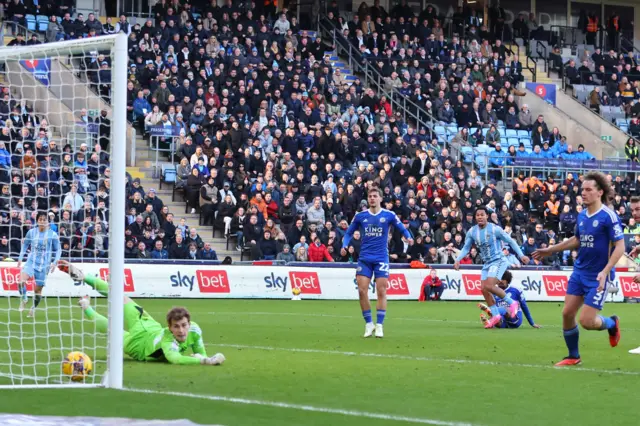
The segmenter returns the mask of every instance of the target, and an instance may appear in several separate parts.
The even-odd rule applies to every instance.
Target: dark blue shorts
[[[388,260],[385,262],[376,262],[363,260],[359,260],[357,265],[356,276],[364,276],[371,279],[374,275],[376,279],[379,278],[389,278],[389,264]]]
[[[602,311],[611,281],[608,277],[603,291],[598,292],[597,289],[599,284],[596,275],[588,275],[575,271],[574,270],[568,282],[567,294],[571,295],[584,297],[584,304]]]

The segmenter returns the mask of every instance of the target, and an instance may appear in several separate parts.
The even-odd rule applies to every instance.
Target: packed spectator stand
[[[124,16],[97,26],[95,17],[51,19],[45,36],[50,41],[125,31],[129,37],[128,119],[149,141],[150,147],[169,153],[158,184],[172,184],[175,197],[184,197],[189,212],[199,214],[199,225],[212,225],[244,256],[257,260],[356,262],[361,238],[355,234],[346,256],[340,256],[341,241],[353,215],[365,207],[368,186],[377,185],[384,189],[384,207],[397,213],[416,240],[409,247],[396,231],[388,240],[392,261],[451,264],[462,245],[476,206],[489,205],[492,220],[513,235],[528,253],[572,234],[580,204],[580,176],[569,173],[546,176],[521,171],[510,185],[500,171],[518,158],[592,159],[577,141],[567,141],[558,128],[549,129],[543,117],[517,101],[524,93],[517,87],[524,79],[518,56],[497,37],[505,34],[505,24],[486,26],[473,10],[461,10],[451,38],[445,37],[439,20],[430,7],[415,17],[404,1],[387,14],[381,6],[361,7],[351,20],[344,20],[334,0],[323,17],[383,77],[389,96],[407,97],[433,118],[433,126],[422,126],[393,109],[391,100],[365,85],[336,55],[332,42],[313,31],[302,30],[286,10],[277,14],[255,8],[237,11],[231,3],[199,9],[181,2],[159,3],[153,8],[155,18],[132,26]],[[2,207],[6,254],[16,255],[14,243],[31,224],[35,209],[47,209],[60,235],[68,239],[65,256],[92,258],[107,256],[109,172],[106,140],[96,135],[96,144],[73,153],[71,144],[59,149],[45,122],[11,99],[7,89],[0,110],[5,126],[1,134],[7,148],[0,161],[5,160],[6,190],[15,196]],[[218,260],[210,242],[183,221],[177,222],[154,188],[142,188],[140,179],[131,179],[128,186],[126,258]],[[98,94],[108,100],[109,58],[91,58],[85,63],[88,79]],[[616,176],[617,209],[625,209],[625,198],[640,191],[640,181]],[[571,252],[545,259],[543,265],[572,265]],[[476,249],[462,263],[481,263]],[[151,132],[160,126],[170,130],[166,138]],[[102,115],[90,119],[108,127],[108,117]]]

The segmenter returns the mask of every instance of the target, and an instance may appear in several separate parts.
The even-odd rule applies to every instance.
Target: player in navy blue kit
[[[349,243],[355,231],[360,230],[362,236],[360,253],[357,268],[356,277],[362,314],[366,323],[364,337],[370,337],[375,332],[375,337],[383,338],[383,323],[385,318],[387,305],[386,292],[389,273],[389,263],[388,240],[389,230],[392,225],[399,231],[403,233],[404,239],[409,245],[414,244],[411,235],[394,212],[381,208],[382,192],[379,187],[371,187],[368,192],[368,210],[357,213],[354,217],[344,236],[341,252],[342,256],[346,256]],[[375,275],[375,280],[377,296],[376,313],[377,320],[375,326],[372,319],[371,306],[368,294],[371,277]]]
[[[579,351],[579,331],[576,321],[576,316],[581,307],[585,305],[580,314],[579,323],[586,330],[608,330],[610,344],[613,348],[618,345],[620,338],[619,318],[616,316],[606,317],[599,315],[605,301],[609,284],[613,281],[615,272],[613,268],[625,251],[623,230],[618,217],[607,205],[611,197],[611,188],[606,177],[602,173],[593,172],[586,175],[582,184],[582,198],[586,209],[579,213],[573,237],[563,242],[544,249],[538,249],[532,255],[538,260],[553,253],[577,249],[578,256],[574,264],[574,270],[569,280],[563,312],[563,332],[569,355],[555,366],[567,366],[576,365],[581,362]]]
[[[511,272],[506,271],[503,275],[498,285],[508,295],[519,304],[518,314],[514,317],[507,316],[508,307],[508,303],[504,300],[496,296],[496,304],[500,313],[503,318],[496,328],[519,328],[522,324],[524,315],[529,323],[534,328],[541,328],[534,321],[532,317],[523,293],[518,287],[511,286],[512,278]],[[491,309],[485,304],[481,303],[477,306],[485,313],[480,315],[481,321],[485,325],[492,316]]]

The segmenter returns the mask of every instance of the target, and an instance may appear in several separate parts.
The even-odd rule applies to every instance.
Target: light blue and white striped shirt
[[[520,260],[524,255],[516,241],[511,238],[502,228],[492,223],[488,223],[483,229],[476,224],[467,232],[464,246],[456,260],[458,262],[464,258],[469,252],[473,244],[475,244],[484,263],[487,264],[506,259],[506,257],[502,251],[503,247],[503,242],[508,244],[514,251]]]
[[[26,262],[32,264],[34,269],[40,271],[44,270],[50,267],[53,262],[57,263],[60,259],[61,255],[61,249],[58,234],[49,228],[42,232],[36,227],[29,230],[22,244],[21,250],[18,261],[22,261],[29,247],[30,251]]]

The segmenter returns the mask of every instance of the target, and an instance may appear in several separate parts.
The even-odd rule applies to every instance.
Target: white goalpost
[[[0,49],[0,149],[0,254],[6,260],[0,263],[0,388],[99,387],[123,388],[123,320],[126,189],[128,42],[125,34],[114,35],[28,46],[4,47]],[[40,212],[48,213],[50,226],[60,235],[63,260],[68,260],[90,275],[97,275],[109,282],[109,296],[103,299],[87,284],[75,282],[59,269],[48,275],[40,303],[31,318],[26,314],[34,299],[34,283],[29,282],[27,310],[20,313],[19,272],[16,261],[27,231],[36,225],[35,217]],[[92,359],[92,372],[79,382],[62,373],[62,363],[66,355],[74,350],[86,353]],[[85,318],[77,304],[78,298],[90,294],[95,311],[108,318],[108,332],[97,328],[96,322]],[[10,156],[10,165],[3,163],[4,147]]]

